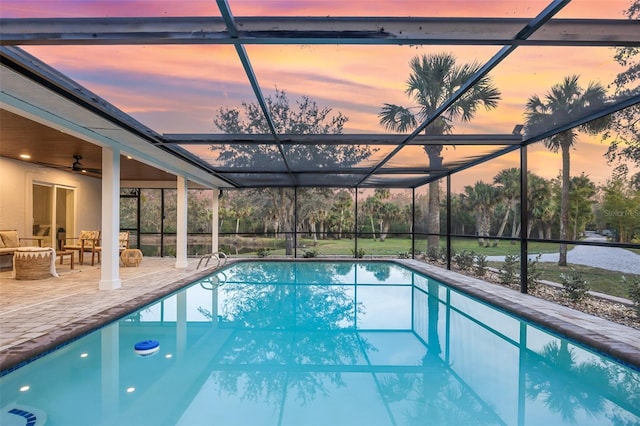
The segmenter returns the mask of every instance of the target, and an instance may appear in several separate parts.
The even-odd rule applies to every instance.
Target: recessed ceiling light
[[[28,154],[20,154],[19,157],[23,159],[29,159],[32,157]]]

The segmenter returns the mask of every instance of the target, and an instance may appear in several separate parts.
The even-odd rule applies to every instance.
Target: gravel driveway
[[[640,275],[640,255],[634,253],[625,249],[614,247],[588,246],[582,246],[578,245],[567,252],[567,263],[595,267],[615,271]],[[559,253],[549,253],[541,255],[539,262],[558,262],[559,257]],[[592,234],[583,240],[586,241],[606,241],[606,237],[598,235]],[[500,261],[504,260],[504,256],[487,256],[487,260],[496,261]],[[536,254],[530,254],[529,259],[535,259]]]

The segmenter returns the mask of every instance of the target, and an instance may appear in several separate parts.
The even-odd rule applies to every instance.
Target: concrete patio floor
[[[196,269],[199,259],[189,259],[187,268],[177,269],[173,258],[145,258],[139,267],[120,268],[122,287],[116,290],[99,290],[100,266],[77,265],[73,271],[69,269],[68,261],[63,265],[55,264],[60,277],[29,281],[13,279],[11,271],[0,272],[0,371],[8,371],[37,356],[133,311],[213,272],[216,265],[212,263],[208,268]],[[437,279],[487,302],[594,348],[640,370],[640,331],[505,288],[414,260],[396,260],[397,262]],[[310,261],[327,259],[305,259]]]

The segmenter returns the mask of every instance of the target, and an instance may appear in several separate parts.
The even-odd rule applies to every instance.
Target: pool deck
[[[99,290],[100,266],[77,265],[73,271],[66,265],[56,265],[60,277],[29,281],[11,279],[11,271],[0,272],[0,372],[15,368],[27,361],[70,340],[134,311],[147,304],[211,273],[215,267],[196,269],[199,259],[189,259],[187,268],[175,269],[175,258],[145,258],[139,267],[120,268],[121,288],[116,290]],[[498,286],[414,260],[396,260],[397,262],[447,283],[474,296],[584,343],[640,370],[640,331]],[[304,259],[310,261],[331,259]]]

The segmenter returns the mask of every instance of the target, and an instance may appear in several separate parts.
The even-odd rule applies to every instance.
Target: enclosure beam
[[[530,22],[528,18],[418,17],[335,17],[330,16],[282,17],[255,16],[234,18],[235,33],[228,32],[227,16],[217,17],[176,17],[6,18],[0,19],[0,45],[143,45],[210,44],[239,45],[299,44],[401,45],[447,45],[558,46],[632,46],[640,44],[640,34],[637,30],[637,21],[626,19],[555,19],[546,23],[543,29],[530,38],[516,38],[520,30]]]
[[[528,227],[528,184],[527,147],[525,146],[520,149],[520,221],[521,225],[520,234],[520,278],[521,282],[520,289],[521,293],[528,293],[528,235],[526,235]]]

